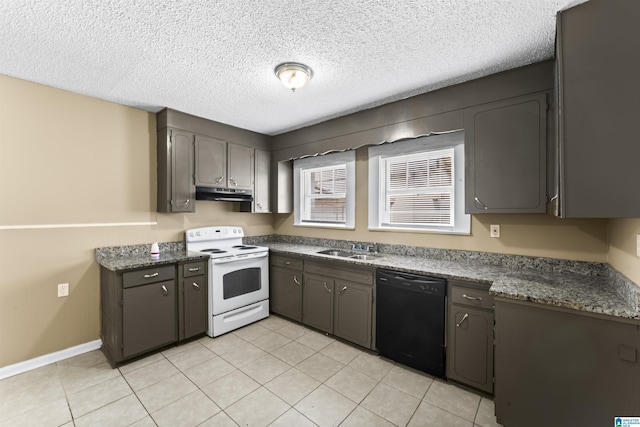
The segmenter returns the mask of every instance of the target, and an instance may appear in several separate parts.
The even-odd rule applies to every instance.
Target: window
[[[463,132],[456,132],[448,134],[418,138],[369,148],[369,229],[401,229],[424,230],[447,233],[470,234],[470,216],[464,214],[464,159]]]
[[[349,228],[354,228],[355,222],[355,151],[348,151],[320,156],[296,160],[294,162],[294,225],[307,226]]]

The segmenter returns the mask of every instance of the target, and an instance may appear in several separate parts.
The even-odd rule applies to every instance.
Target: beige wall
[[[241,225],[248,235],[272,234],[273,230],[271,215],[237,213],[231,203],[197,202],[197,214],[156,214],[156,155],[155,114],[0,75],[0,367],[12,364],[99,339],[99,270],[94,258],[95,247],[183,240],[184,229],[210,225]],[[70,282],[70,296],[57,299],[57,283]],[[91,226],[106,223],[139,223],[127,226]],[[79,225],[73,228],[62,228],[66,225]]]
[[[601,262],[606,262],[608,246],[607,235],[607,220],[581,219],[561,219],[545,214],[505,214],[501,215],[493,214],[472,216],[471,236],[407,232],[371,231],[367,229],[368,184],[367,149],[363,148],[357,150],[356,175],[356,230],[323,229],[293,226],[293,215],[277,214],[275,222],[275,232],[279,234],[397,244],[512,254]],[[489,224],[500,224],[502,237],[498,239],[489,237]]]
[[[636,218],[634,219],[611,219],[609,225],[609,241],[608,262],[615,268],[636,283],[640,285],[640,257],[637,256],[637,235],[640,234],[640,219]]]

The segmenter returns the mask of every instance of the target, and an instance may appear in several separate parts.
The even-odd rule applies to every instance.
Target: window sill
[[[335,224],[310,223],[297,223],[299,224],[294,223],[293,226],[296,227],[319,228],[329,229],[350,230],[355,230],[355,226],[351,226]]]
[[[471,235],[471,230],[443,230],[427,229],[415,228],[393,227],[368,227],[368,231],[377,232],[390,232],[413,233],[436,234],[459,235]]]

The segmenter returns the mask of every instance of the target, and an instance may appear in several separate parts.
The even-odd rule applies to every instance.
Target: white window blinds
[[[331,223],[344,224],[346,219],[346,203],[347,187],[346,178],[347,174],[345,165],[335,166],[301,170],[303,185],[303,205],[302,222]]]
[[[414,225],[425,226],[454,226],[454,148],[446,149],[384,158],[380,157],[380,174],[383,203],[379,203],[381,224],[408,226]]]

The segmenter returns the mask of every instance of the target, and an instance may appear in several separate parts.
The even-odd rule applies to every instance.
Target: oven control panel
[[[206,227],[188,230],[186,233],[186,240],[189,241],[214,240],[220,239],[241,238],[244,236],[242,227],[226,226],[222,227]]]

